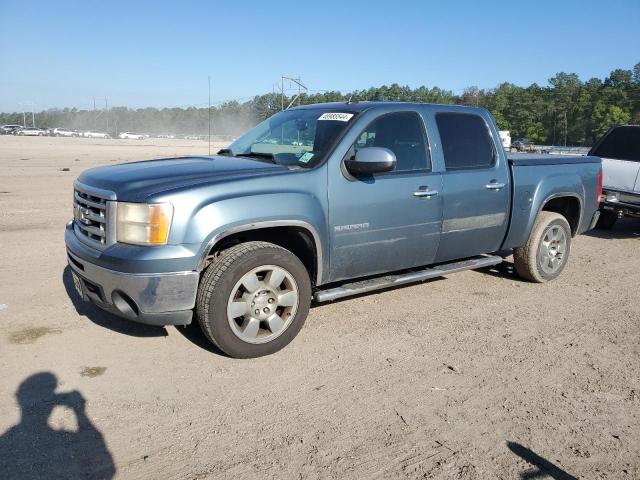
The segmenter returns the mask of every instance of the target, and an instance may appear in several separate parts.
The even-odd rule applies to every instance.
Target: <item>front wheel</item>
[[[311,298],[311,284],[308,272],[300,260],[288,250],[268,242],[247,242],[232,247],[224,251],[205,271],[198,290],[196,305],[196,317],[207,338],[227,354],[236,358],[252,358],[274,353],[290,343],[302,327],[308,314]]]
[[[513,255],[516,272],[523,278],[538,283],[543,283],[555,279],[562,272],[566,265],[569,257],[571,245],[571,229],[565,217],[555,212],[541,211],[538,217],[526,245],[514,249]]]

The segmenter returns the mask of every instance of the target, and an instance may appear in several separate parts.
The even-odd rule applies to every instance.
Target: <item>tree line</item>
[[[276,113],[293,101],[294,105],[353,100],[410,101],[483,106],[491,112],[500,130],[510,130],[512,138],[526,137],[538,144],[589,146],[613,125],[627,123],[640,124],[640,62],[630,70],[616,69],[603,79],[593,78],[583,82],[576,74],[561,72],[549,79],[546,86],[534,84],[524,87],[505,82],[492,89],[470,87],[459,93],[437,87],[430,88],[423,86],[412,88],[395,84],[348,92],[330,91],[302,94],[299,98],[273,93],[258,95],[246,102],[230,101],[211,108],[212,130],[213,135],[238,135],[262,120]],[[154,134],[208,134],[210,110],[206,107],[170,108],[140,108],[114,107],[106,111],[82,110],[73,108],[53,109],[35,113],[34,118],[37,127],[63,127],[82,130],[95,129],[106,131],[113,134],[124,131],[132,131]],[[0,113],[0,124],[23,124],[23,112]],[[26,124],[31,126],[31,117],[27,114]]]

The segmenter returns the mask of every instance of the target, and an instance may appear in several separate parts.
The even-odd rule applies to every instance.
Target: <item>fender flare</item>
[[[534,222],[538,217],[543,210],[545,205],[550,201],[556,198],[564,198],[569,197],[574,198],[578,201],[579,207],[579,216],[575,231],[572,236],[577,236],[581,225],[583,220],[584,211],[584,207],[582,198],[577,193],[573,192],[557,192],[550,195],[540,202],[540,205],[536,214],[534,218]],[[531,229],[528,234],[531,235]]]
[[[289,220],[275,220],[255,222],[233,226],[218,233],[213,235],[207,243],[197,265],[197,270],[202,272],[206,263],[206,258],[215,245],[228,236],[241,232],[276,227],[299,227],[308,231],[311,235],[314,243],[316,256],[316,285],[320,284],[324,273],[323,265],[324,259],[322,245],[319,233],[313,225],[305,221],[288,219]]]

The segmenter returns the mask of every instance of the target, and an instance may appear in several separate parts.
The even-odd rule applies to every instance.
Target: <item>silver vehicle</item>
[[[25,128],[21,128],[14,131],[14,135],[23,136],[42,136],[46,135],[46,131],[42,129],[35,127],[23,127]]]
[[[625,216],[640,217],[640,125],[623,125],[614,127],[607,132],[592,148],[588,155],[601,157],[603,169],[603,193],[605,199],[601,207],[601,215],[597,227],[603,229],[611,229],[615,224],[618,218]]]
[[[143,140],[149,137],[146,136],[148,135],[132,132],[123,132],[118,135],[118,138],[123,139],[130,139]]]
[[[12,124],[5,124],[7,125],[2,125],[0,128],[0,134],[7,135],[13,134],[16,130],[21,129],[24,127],[22,125]]]
[[[82,136],[86,138],[93,138],[110,139],[111,137],[110,135],[104,132],[89,130],[90,131],[85,131]]]
[[[79,133],[75,131],[64,128],[54,128],[53,131],[53,136],[60,137],[79,137]]]

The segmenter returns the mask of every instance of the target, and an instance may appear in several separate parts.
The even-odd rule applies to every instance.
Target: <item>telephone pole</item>
[[[284,80],[287,80],[296,84],[298,88],[298,92],[289,103],[286,109],[290,108],[294,104],[296,100],[299,100],[302,92],[303,88],[305,92],[308,90],[302,81],[300,77],[296,78],[290,77],[283,75],[281,77],[281,110],[285,110],[284,105]]]
[[[211,78],[212,77],[208,76],[208,154],[210,157],[211,153]]]

